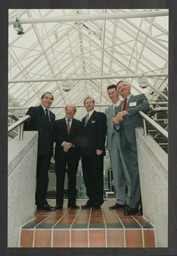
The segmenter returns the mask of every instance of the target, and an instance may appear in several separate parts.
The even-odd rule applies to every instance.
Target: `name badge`
[[[90,122],[93,123],[95,123],[95,121]]]
[[[129,105],[129,107],[137,106],[137,102],[130,102]]]

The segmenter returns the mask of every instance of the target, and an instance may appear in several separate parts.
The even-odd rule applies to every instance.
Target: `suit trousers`
[[[124,149],[122,149],[122,151],[129,174],[131,182],[131,186],[130,197],[129,206],[132,208],[138,208],[140,203],[141,197],[140,187],[139,172],[138,163],[137,152],[137,148],[136,144],[132,144],[127,141],[126,145]]]
[[[68,179],[68,205],[71,206],[76,204],[76,174],[77,172],[79,159],[75,158],[77,157],[72,156],[67,153],[63,153],[62,151],[61,156],[63,157],[58,158],[58,156],[55,160],[56,182],[56,203],[61,206],[63,206],[64,192],[64,186],[65,174],[67,171]]]
[[[121,150],[120,141],[120,132],[114,132],[112,135],[111,146],[111,150],[109,150],[110,159],[112,168],[114,182],[114,186],[115,190],[117,203],[122,205],[127,204],[129,204],[130,194],[130,188],[131,186],[130,179],[126,164]]]
[[[51,157],[51,155],[38,155],[37,162],[37,178],[36,195],[36,203],[38,206],[42,206],[47,203],[46,199],[47,195],[48,183],[49,179],[48,177],[48,173]]]
[[[89,199],[89,202],[93,204],[96,203],[100,206],[101,206],[104,200],[103,199],[103,154],[99,155],[95,154],[96,155],[88,156],[83,156],[82,159],[82,166],[84,181],[86,188],[86,192]]]

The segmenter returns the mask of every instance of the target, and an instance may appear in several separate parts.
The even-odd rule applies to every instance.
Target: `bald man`
[[[55,123],[54,136],[56,144],[55,151],[55,160],[56,182],[56,204],[55,209],[63,209],[64,189],[64,184],[65,174],[67,171],[68,179],[68,207],[71,208],[77,209],[80,207],[76,203],[76,175],[78,167],[78,163],[80,158],[80,150],[78,144],[78,139],[81,131],[82,125],[81,121],[74,118],[75,112],[76,114],[76,109],[75,105],[70,104],[65,107],[65,118],[57,120]]]
[[[118,112],[117,116],[113,118],[114,123],[120,126],[120,136],[121,148],[130,177],[130,188],[131,186],[129,204],[125,209],[124,212],[125,215],[133,215],[138,213],[139,207],[141,203],[141,196],[140,187],[139,172],[137,152],[137,148],[135,130],[136,127],[143,127],[143,119],[139,113],[139,110],[147,114],[150,108],[149,104],[145,95],[144,94],[134,95],[131,94],[131,86],[124,81],[119,81],[117,85],[119,94],[124,98],[123,103],[118,107],[117,112]]]

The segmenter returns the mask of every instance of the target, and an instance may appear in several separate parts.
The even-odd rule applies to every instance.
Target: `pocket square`
[[[93,121],[90,123],[95,123],[97,121]]]

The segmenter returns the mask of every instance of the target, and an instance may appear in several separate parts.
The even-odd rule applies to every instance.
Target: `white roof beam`
[[[88,15],[68,16],[61,16],[53,18],[48,18],[50,17],[44,18],[37,18],[39,19],[30,18],[25,20],[25,19],[20,20],[21,24],[25,24],[44,23],[63,22],[83,21],[93,20],[97,20],[116,19],[122,19],[135,18],[152,17],[163,16],[167,16],[169,15],[169,11],[168,10],[164,10],[162,11],[137,12],[125,13],[118,13],[104,14],[92,15]],[[9,23],[11,26],[14,22],[14,20],[10,20]]]
[[[80,80],[88,80],[105,79],[113,79],[130,78],[139,78],[143,76],[144,77],[168,77],[168,73],[163,73],[165,74],[146,74],[142,75],[138,74],[119,75],[112,75],[94,76],[75,77],[57,77],[53,78],[33,79],[27,79],[13,80],[9,80],[8,83],[24,83],[35,82],[56,81],[73,80],[71,81]]]

